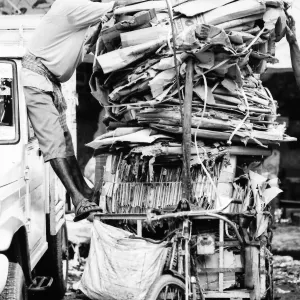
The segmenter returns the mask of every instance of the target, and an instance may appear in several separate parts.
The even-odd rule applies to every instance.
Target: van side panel
[[[13,217],[8,218],[4,223],[0,222],[0,237],[1,235],[0,244],[0,252],[4,252],[8,250],[11,244],[13,238],[15,234],[21,227],[26,225],[18,218],[11,216]]]

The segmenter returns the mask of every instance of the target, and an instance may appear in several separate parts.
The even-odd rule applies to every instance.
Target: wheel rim
[[[62,237],[62,260],[63,274],[63,278],[65,282],[67,282],[68,272],[68,265],[69,255],[68,246],[68,242],[66,234],[66,231],[64,227],[61,228],[63,228]]]
[[[164,286],[160,292],[157,297],[157,300],[184,300],[185,298],[185,291],[179,286],[174,284],[171,284]]]

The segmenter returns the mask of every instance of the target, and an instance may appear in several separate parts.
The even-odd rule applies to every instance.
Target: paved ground
[[[300,300],[300,228],[293,226],[278,226],[274,232],[273,247],[273,252],[280,255],[274,255],[274,273],[275,295],[276,300]],[[84,268],[84,261],[80,264],[71,261],[70,268],[69,285],[69,289],[64,299],[65,300],[71,300],[88,299],[82,295],[78,295],[72,288],[73,284],[79,281]],[[287,256],[287,254],[294,256],[294,260],[291,256]]]

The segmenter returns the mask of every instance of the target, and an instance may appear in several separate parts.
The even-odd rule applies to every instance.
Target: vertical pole
[[[142,236],[142,220],[137,220],[137,236],[143,237]]]
[[[191,147],[191,120],[192,106],[193,84],[193,74],[194,68],[193,59],[189,58],[187,62],[186,72],[185,95],[184,101],[183,124],[182,123],[183,131],[183,141],[182,145],[183,149],[183,180],[182,199],[186,201],[190,201],[191,183],[190,165]]]
[[[219,249],[219,267],[220,269],[224,268],[224,222],[223,220],[219,220],[219,240],[220,244]],[[219,292],[223,292],[224,287],[223,284],[224,278],[224,274],[222,270],[219,273]]]
[[[189,300],[190,287],[189,264],[190,260],[189,255],[190,250],[189,247],[189,240],[187,239],[185,239],[185,281],[186,279],[185,286],[185,300]]]

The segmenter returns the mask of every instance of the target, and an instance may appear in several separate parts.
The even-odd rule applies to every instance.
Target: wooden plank
[[[233,155],[242,156],[270,156],[272,153],[272,151],[268,149],[257,148],[253,148],[242,146],[233,146],[229,147],[229,153]]]
[[[191,182],[190,166],[191,146],[191,120],[192,106],[193,84],[193,78],[194,68],[193,59],[189,58],[187,62],[186,73],[185,96],[184,102],[183,131],[183,139],[182,137],[183,143],[183,171],[182,194],[182,199],[188,201],[190,200]]]
[[[226,241],[222,243],[219,242],[215,242],[216,246],[233,247],[239,247],[241,245],[239,241]]]
[[[292,207],[296,207],[294,208],[300,207],[300,201],[286,200],[280,200],[280,204],[284,205],[285,208],[287,206]]]
[[[142,236],[142,220],[137,220],[137,236],[143,237]]]
[[[246,246],[245,249],[245,274],[244,283],[246,288],[251,289],[250,298],[252,300],[259,300],[260,298],[260,286],[259,265],[259,248],[255,246]]]
[[[266,250],[264,244],[260,249],[260,267],[259,265],[260,273],[260,296],[262,300],[265,295],[266,295],[267,290],[266,287],[267,289],[266,266],[266,255],[265,257]]]
[[[205,274],[222,273],[231,273],[235,272],[236,273],[240,273],[244,272],[244,269],[242,268],[204,268],[200,270],[202,271],[197,271],[198,274]]]
[[[250,294],[249,291],[245,290],[232,290],[228,291],[225,291],[221,293],[220,292],[212,291],[204,291],[204,294],[206,298],[222,299],[227,298],[225,299],[232,298],[237,298],[248,299],[250,298]]]

